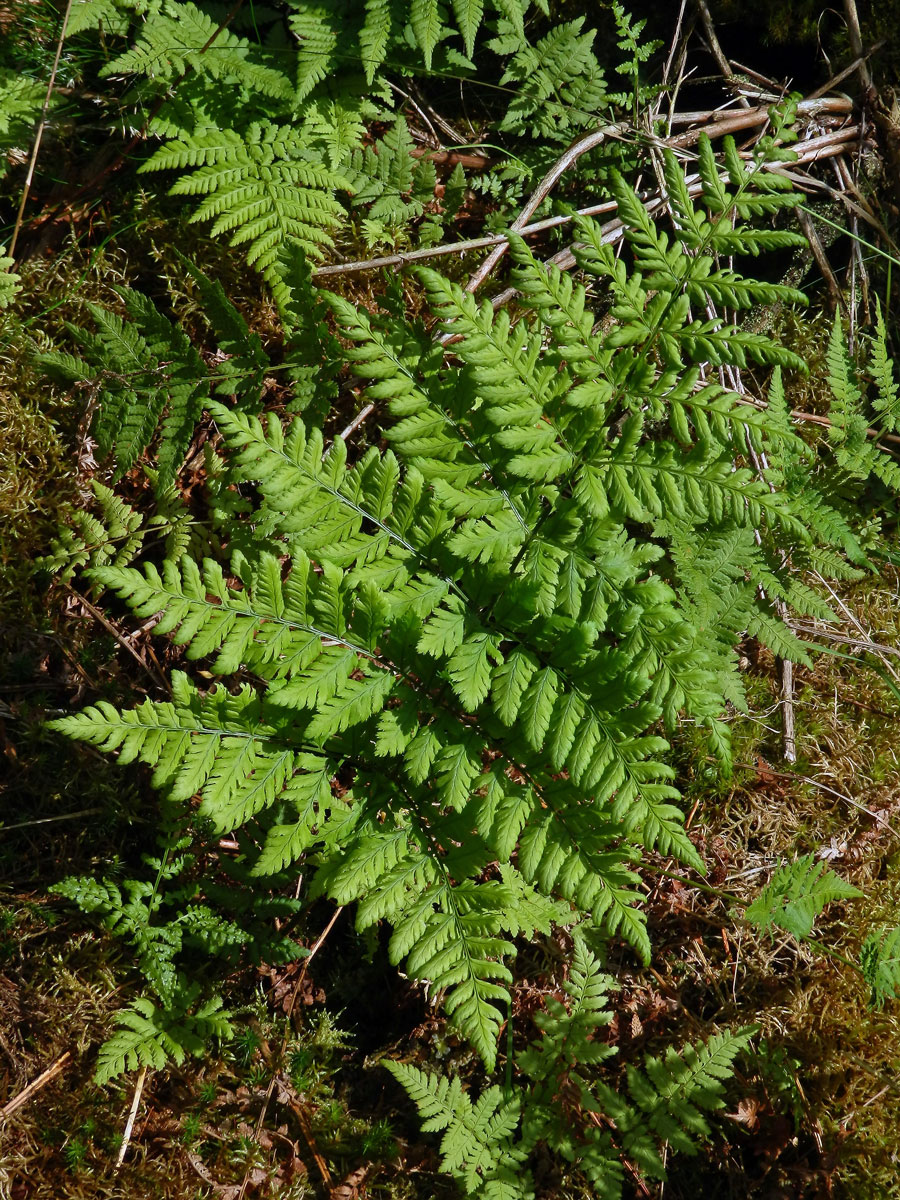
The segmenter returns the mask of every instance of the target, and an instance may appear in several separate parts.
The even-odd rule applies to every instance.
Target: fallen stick
[[[404,266],[419,261],[482,249],[505,247],[508,241],[506,234],[498,234],[383,256],[320,267],[311,272],[313,278],[317,279],[390,267]],[[794,147],[799,159],[789,166],[798,166],[845,152],[848,144],[859,135],[859,125],[850,125],[799,143]],[[571,223],[573,215],[565,214],[548,218],[521,227],[516,230],[521,236],[528,236]],[[576,210],[575,215],[592,217],[615,211],[617,205],[615,201],[605,201]],[[687,181],[691,196],[699,195],[701,190],[699,182],[696,178]],[[642,197],[650,210],[663,201],[649,194]],[[705,132],[728,133],[727,128],[709,126]],[[661,141],[660,145],[670,145],[673,140]],[[786,170],[779,170],[779,174],[789,174]]]
[[[0,1120],[4,1120],[30,1100],[33,1096],[67,1068],[72,1063],[72,1056],[70,1051],[65,1051],[36,1078],[27,1085],[0,1110]]]
[[[634,130],[630,122],[620,122],[603,126],[580,139],[567,149],[545,175],[510,227],[515,233],[526,227],[531,217],[559,180],[579,158],[608,140],[618,138]],[[474,293],[492,272],[508,249],[508,243],[505,239],[492,252],[472,275],[466,285],[466,291]]]

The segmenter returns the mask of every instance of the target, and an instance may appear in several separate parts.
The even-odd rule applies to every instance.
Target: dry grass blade
[[[148,1069],[146,1064],[141,1070],[138,1076],[121,1144],[118,1152],[114,1169],[118,1171],[123,1164],[130,1142]]]

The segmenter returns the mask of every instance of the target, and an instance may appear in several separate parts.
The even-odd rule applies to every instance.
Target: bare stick
[[[312,277],[316,279],[402,265],[491,247],[500,248],[507,246],[506,234],[496,234],[473,239],[384,256],[319,267],[312,271]],[[798,166],[809,160],[816,160],[843,152],[860,131],[854,124],[797,144]],[[734,123],[723,121],[710,123],[703,129],[690,131],[661,143],[679,148],[693,144],[703,132],[714,138],[734,131]],[[517,231],[521,236],[528,236],[568,224],[574,219],[571,215],[559,215],[519,227]],[[576,209],[576,216],[596,216],[615,211],[617,207],[615,200]],[[761,108],[737,117],[742,130],[768,120],[766,111]],[[821,110],[843,113],[849,111],[850,101],[839,100],[839,108]],[[704,112],[689,116],[708,118],[715,114]],[[780,169],[778,173],[796,180],[797,176]],[[646,204],[651,198],[648,194],[642,197]],[[692,194],[699,194],[700,189],[698,184]]]
[[[375,404],[370,401],[341,432],[339,436],[341,440],[346,441],[362,424],[366,419],[375,409]]]
[[[732,133],[740,132],[762,124],[768,120],[768,108],[763,106],[738,113],[723,111],[718,112],[708,127],[693,129],[670,139],[668,143],[674,148],[690,146],[696,143],[704,133],[710,136],[720,137]],[[823,111],[832,111],[844,113],[848,111],[847,101],[842,101],[839,108],[831,108]],[[799,146],[792,147],[799,151]]]
[[[858,65],[858,72],[861,86],[865,92],[874,85],[868,66],[867,58],[863,50],[861,31],[857,9],[856,0],[844,0],[844,8],[848,34],[851,50]]]
[[[780,689],[781,695],[783,755],[785,760],[792,763],[796,761],[795,711],[793,701],[793,662],[788,658],[778,656],[777,661],[781,683]],[[747,442],[748,454],[760,479],[766,480],[769,464],[765,452],[757,451],[748,437]],[[727,371],[731,378],[732,390],[742,396],[744,389],[740,368],[728,367]],[[772,597],[772,605],[779,618],[786,626],[790,622],[787,606],[781,598]],[[754,529],[754,538],[759,546],[762,540],[759,529]],[[707,309],[712,316],[716,315],[716,309],[711,300]],[[758,590],[761,597],[765,598],[765,590],[760,586]],[[769,481],[769,490],[774,492],[774,485]],[[782,559],[783,564],[788,560],[785,554]],[[723,383],[725,371],[721,371]]]
[[[738,82],[735,78],[731,66],[722,49],[717,37],[710,12],[706,0],[697,0],[697,5],[710,50],[729,88],[737,93],[738,102],[744,107],[749,107],[749,102],[740,91]]]
[[[802,208],[798,208],[796,215],[804,235],[809,243],[810,249],[827,286],[832,312],[843,306],[843,299],[840,288],[832,270],[823,246],[816,230],[809,216]]]
[[[131,1106],[115,1164],[114,1171],[118,1171],[123,1164],[131,1138],[148,1068],[145,1064],[140,1071],[136,1084]]]
[[[781,693],[783,753],[785,760],[793,763],[797,760],[795,725],[795,713],[793,701],[793,662],[786,658],[780,658],[781,674]],[[782,601],[776,601],[776,608],[780,607],[785,611],[778,614],[784,619],[786,611]]]
[[[823,629],[812,623],[794,617],[789,623],[791,628],[796,632],[800,632],[824,638],[837,643],[846,645],[853,649],[863,650],[874,654],[878,657],[885,654],[890,654],[900,657],[900,649],[876,642],[868,638],[861,637],[857,638]]]
[[[629,121],[604,126],[593,131],[570,146],[545,175],[511,227],[514,232],[518,232],[527,225],[530,218],[566,171],[584,154],[611,139],[623,136],[633,130]],[[487,258],[471,277],[466,285],[467,292],[474,292],[492,272],[506,252],[508,242],[503,241]]]
[[[425,158],[433,162],[437,165],[445,165],[454,166],[458,164],[468,169],[483,170],[491,166],[494,160],[488,155],[444,149],[430,150],[423,147],[415,147],[409,154],[414,158]]]
[[[30,1100],[33,1096],[69,1066],[72,1061],[71,1051],[64,1051],[53,1063],[6,1104],[0,1112],[0,1120],[4,1120]]]
[[[25,208],[33,180],[36,165],[50,104],[64,40],[72,7],[73,0],[67,1],[53,64],[36,133],[22,194],[8,251],[8,256],[13,257],[17,240],[23,221]]]

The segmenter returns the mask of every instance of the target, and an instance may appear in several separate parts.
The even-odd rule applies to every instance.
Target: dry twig
[[[7,254],[12,258],[24,217],[24,213],[33,180],[37,160],[40,149],[61,55],[73,2],[73,0],[67,0],[51,72],[33,145],[21,198]]]
[[[30,1100],[34,1095],[71,1065],[73,1055],[67,1049],[56,1060],[3,1107],[0,1111],[0,1121],[4,1120]]]
[[[570,146],[545,175],[511,226],[513,231],[517,232],[526,227],[530,218],[553,189],[559,180],[584,154],[611,139],[622,137],[633,129],[630,123],[625,121],[604,126],[593,131]],[[508,244],[504,239],[473,274],[465,286],[468,292],[475,292],[491,273],[505,254]]]
[[[749,102],[741,92],[739,81],[735,79],[731,65],[725,55],[719,42],[708,5],[705,0],[697,0],[697,5],[709,48],[729,88],[737,94],[738,102],[744,107],[749,107]]]

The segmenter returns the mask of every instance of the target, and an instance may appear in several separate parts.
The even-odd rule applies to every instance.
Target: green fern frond
[[[643,1118],[656,1136],[666,1141],[673,1149],[689,1155],[697,1152],[697,1140],[709,1137],[710,1128],[707,1115],[724,1107],[723,1095],[725,1082],[732,1076],[734,1060],[749,1044],[756,1029],[749,1027],[738,1031],[716,1034],[698,1048],[687,1044],[680,1053],[671,1047],[662,1058],[646,1057],[644,1072],[630,1066],[627,1071],[629,1091]],[[658,1155],[642,1146],[643,1137],[639,1134],[623,1138],[626,1148],[649,1174],[664,1178]]]
[[[147,530],[142,515],[96,480],[90,484],[100,512],[98,517],[83,509],[72,512],[69,526],[62,526],[52,542],[49,553],[38,560],[39,567],[56,575],[64,582],[70,581],[80,568],[113,565],[121,568],[128,566],[141,550]]]
[[[887,343],[887,332],[881,307],[880,301],[876,296],[876,318],[875,331],[871,341],[871,348],[869,366],[876,388],[872,403],[884,428],[890,431],[896,431],[900,422],[900,392],[894,373],[894,364],[888,352]]]
[[[116,1016],[120,1029],[100,1049],[94,1078],[96,1083],[103,1084],[129,1071],[144,1067],[163,1069],[171,1060],[180,1066],[188,1054],[199,1056],[204,1053],[213,1037],[228,1041],[233,1034],[234,1027],[220,997],[212,997],[195,1007],[199,992],[199,987],[183,985],[177,1001],[171,1008],[160,1009],[148,998],[140,998]]]
[[[821,861],[817,862],[813,854],[808,854],[791,863],[777,868],[768,884],[746,910],[745,917],[763,930],[771,930],[774,925],[801,939],[808,937],[818,916],[832,900],[859,898],[863,893],[843,880]]]
[[[15,260],[2,254],[3,247],[0,245],[0,309],[8,308],[21,289],[21,277],[11,269],[15,264]]]
[[[585,17],[556,26],[533,46],[525,44],[514,53],[501,80],[501,87],[516,83],[518,88],[500,125],[501,130],[518,131],[527,129],[533,138],[557,137],[560,127],[574,131],[596,121],[610,101],[603,72],[593,51],[596,30],[583,31]]]
[[[860,966],[864,979],[871,989],[871,1004],[880,1007],[887,1001],[894,999],[900,990],[900,927],[886,930],[874,931],[869,934],[860,950]]]
[[[239,85],[265,96],[288,101],[293,97],[293,88],[286,76],[259,60],[248,42],[224,28],[189,0],[166,0],[161,6],[149,8],[137,42],[127,51],[105,65],[101,71],[101,77],[136,74],[168,82],[191,71],[226,85]]]
[[[384,1065],[415,1103],[423,1122],[424,1132],[443,1132],[441,1144],[442,1168],[459,1179],[467,1195],[476,1195],[504,1200],[524,1200],[531,1192],[527,1173],[522,1172],[521,1155],[517,1154],[512,1139],[520,1117],[519,1097],[507,1098],[499,1085],[485,1089],[474,1104],[457,1079],[449,1080],[399,1061],[385,1061]]]
[[[275,266],[280,249],[294,239],[311,259],[319,259],[332,244],[332,234],[341,224],[344,212],[334,193],[353,190],[347,177],[318,160],[307,144],[303,129],[269,122],[254,122],[242,134],[233,129],[202,128],[166,143],[140,169],[144,171],[191,169],[171,186],[171,194],[205,197],[191,220],[212,220],[212,236],[229,233],[232,246],[247,246],[247,258],[266,278],[280,302],[285,290]]]
[[[149,299],[134,290],[120,290],[130,321],[93,303],[88,306],[98,328],[94,335],[69,325],[70,332],[86,351],[85,360],[54,351],[37,356],[42,366],[56,376],[96,388],[101,396],[93,428],[101,455],[113,454],[118,479],[131,468],[150,443],[162,418],[158,473],[159,487],[170,486],[189,446],[208,386],[207,368],[186,334],[158,311]]]

